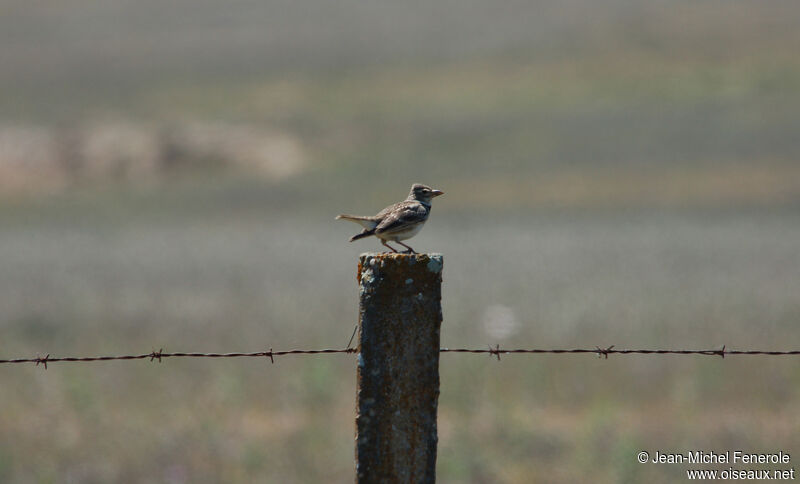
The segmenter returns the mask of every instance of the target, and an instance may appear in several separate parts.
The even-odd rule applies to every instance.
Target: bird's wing
[[[415,201],[408,201],[398,203],[383,210],[378,216],[384,215],[382,220],[375,228],[375,234],[390,233],[404,230],[411,224],[423,222],[427,219],[428,213],[427,209],[421,204]]]

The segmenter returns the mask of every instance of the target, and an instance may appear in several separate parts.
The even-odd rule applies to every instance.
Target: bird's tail
[[[367,230],[365,229],[360,233],[353,236],[348,241],[352,242],[356,240],[374,235],[375,231],[373,230]]]
[[[336,217],[336,220],[342,219],[354,222],[364,227],[365,231],[373,230],[378,224],[378,220],[374,217],[364,216],[357,216],[353,215],[341,214]]]

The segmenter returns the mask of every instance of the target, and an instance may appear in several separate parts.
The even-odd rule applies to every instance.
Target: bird
[[[364,227],[362,231],[349,239],[350,242],[373,235],[380,239],[382,245],[389,248],[393,253],[399,252],[386,242],[390,241],[398,243],[407,249],[404,253],[416,253],[412,248],[400,241],[409,239],[419,232],[430,215],[432,198],[443,195],[443,191],[434,189],[424,184],[414,183],[406,200],[386,207],[374,216],[360,216],[344,214],[338,215],[336,219],[342,219],[354,222]]]

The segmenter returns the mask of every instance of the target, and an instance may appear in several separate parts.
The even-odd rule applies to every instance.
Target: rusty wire
[[[800,356],[800,350],[780,351],[748,350],[728,350],[725,345],[720,349],[695,350],[675,349],[615,349],[615,345],[605,347],[565,349],[503,349],[498,345],[484,349],[466,348],[440,348],[440,353],[488,354],[500,360],[500,355],[519,354],[593,354],[607,359],[610,354],[673,355],[690,355],[719,356],[723,358],[728,355]],[[255,357],[269,358],[272,364],[275,357],[290,355],[316,355],[320,354],[357,353],[359,348],[348,347],[341,349],[298,349],[275,351],[271,349],[267,351],[244,353],[163,352],[163,349],[144,354],[88,357],[53,357],[49,354],[32,358],[0,359],[0,364],[34,363],[37,367],[41,364],[46,370],[49,362],[91,362],[121,360],[140,360],[147,359],[160,362],[165,358],[187,357],[192,358],[222,358]]]

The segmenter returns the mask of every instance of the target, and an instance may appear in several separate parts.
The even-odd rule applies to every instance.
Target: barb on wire
[[[37,357],[35,360],[35,366],[39,366],[40,362],[42,365],[43,363],[44,369],[47,369],[47,363],[50,356],[50,354],[48,354],[43,358]]]
[[[610,351],[614,348],[615,345],[612,345],[605,349],[602,349],[598,346],[596,346],[598,357],[605,357],[605,359],[608,359],[608,355]]]
[[[686,355],[719,356],[723,358],[729,355],[800,356],[800,350],[780,351],[748,350],[729,350],[725,345],[720,349],[692,350],[680,349],[615,349],[616,344],[606,347],[563,349],[502,349],[498,343],[494,347],[489,344],[487,349],[467,348],[440,348],[440,353],[456,353],[487,354],[501,360],[501,355],[514,354],[594,354],[607,360],[610,354],[673,355]],[[46,370],[50,362],[90,362],[120,360],[134,360],[147,359],[160,362],[165,358],[217,358],[262,357],[269,358],[274,365],[275,357],[290,355],[316,355],[320,354],[357,353],[359,348],[349,346],[342,349],[298,349],[275,351],[271,348],[267,351],[244,353],[216,353],[182,352],[165,353],[162,349],[148,353],[131,355],[84,357],[53,357],[49,354],[43,357],[11,359],[0,359],[0,364],[34,363],[36,367],[42,365]]]

